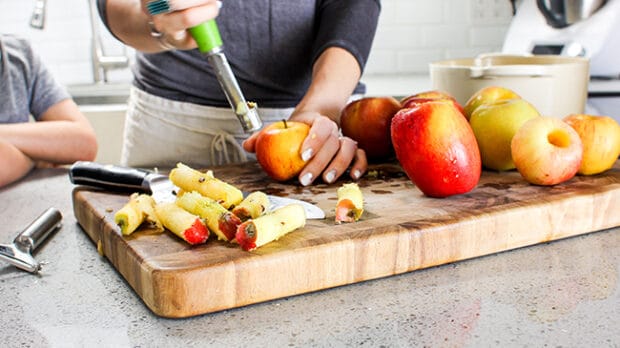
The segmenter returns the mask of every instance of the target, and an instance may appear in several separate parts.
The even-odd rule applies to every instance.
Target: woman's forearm
[[[109,30],[126,44],[142,52],[154,53],[170,49],[177,49],[186,50],[196,48],[196,43],[187,32],[187,29],[198,25],[216,17],[219,12],[219,2],[215,0],[197,0],[189,4],[174,3],[174,11],[149,16],[138,0],[106,0],[106,19]],[[152,35],[155,30],[161,35],[158,39]]]
[[[134,0],[107,0],[106,8],[108,28],[112,33],[126,44],[140,51],[147,52],[158,52],[164,50],[160,42],[151,35],[149,24],[150,19],[142,10],[140,1]]]
[[[310,86],[304,97],[297,106],[293,115],[309,111],[318,113],[328,117],[339,124],[339,120],[341,111],[346,105],[361,76],[361,71],[357,60],[347,51],[338,47],[331,47],[324,51],[319,57],[314,65],[312,81]]]

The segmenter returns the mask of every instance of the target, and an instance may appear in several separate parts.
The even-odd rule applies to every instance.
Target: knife
[[[118,191],[136,191],[145,192],[151,194],[156,202],[174,202],[179,188],[170,181],[168,176],[161,174],[141,169],[125,167],[113,165],[104,165],[96,162],[78,161],[73,164],[69,170],[69,175],[70,181],[74,184],[91,186]],[[310,203],[301,200],[271,195],[268,195],[272,210],[290,204],[300,204],[305,210],[307,219],[325,219],[325,214],[322,209]],[[248,196],[245,192],[243,196]]]
[[[223,52],[223,45],[215,19],[213,19],[194,27],[188,30],[196,42],[199,50],[206,58],[213,69],[220,85],[232,109],[246,133],[251,133],[258,130],[262,127],[262,122],[258,114],[256,104],[247,102],[228,63],[227,59]]]

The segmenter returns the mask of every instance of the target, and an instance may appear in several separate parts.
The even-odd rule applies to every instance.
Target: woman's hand
[[[289,120],[306,123],[311,127],[308,135],[302,144],[301,151],[301,156],[307,163],[299,175],[299,182],[304,186],[310,185],[318,177],[322,175],[323,182],[333,183],[351,166],[349,175],[354,180],[358,180],[367,169],[367,159],[364,151],[357,147],[357,143],[350,138],[341,136],[335,122],[329,118],[316,112],[301,112],[292,116]],[[244,150],[255,153],[255,141],[258,133],[255,133],[243,143]]]
[[[357,146],[357,142],[348,137],[341,136],[337,125],[334,121],[327,117],[315,112],[302,112],[292,116],[291,121],[305,122],[311,126],[309,134],[302,145],[302,157],[307,163],[299,176],[299,180],[302,185],[306,186],[310,184],[321,174],[324,182],[329,183],[333,182],[346,172],[347,168],[351,165],[350,176],[353,180],[358,180],[367,168],[367,159],[364,151]]]
[[[214,0],[169,0],[165,1],[157,0],[141,0],[142,11],[148,16],[150,16],[155,30],[162,34],[161,40],[173,48],[185,50],[192,49],[197,47],[196,43],[186,30],[216,17],[219,13],[221,2]],[[153,14],[149,12],[149,4],[150,2],[153,9],[153,3],[157,4],[156,9],[169,8],[159,14],[156,10]]]

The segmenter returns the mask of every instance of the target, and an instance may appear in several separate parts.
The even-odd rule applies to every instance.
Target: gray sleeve
[[[380,0],[326,0],[321,2],[318,15],[318,33],[313,48],[313,62],[317,59],[324,50],[330,47],[339,47],[347,50],[355,57],[359,64],[362,72],[363,72],[372,44],[376,30],[380,9]]]
[[[62,100],[70,98],[70,96],[64,87],[59,84],[54,78],[50,71],[45,67],[38,55],[31,50],[30,45],[25,52],[30,59],[31,74],[26,78],[29,80],[28,84],[30,88],[30,112],[36,120],[40,119],[41,115],[51,107]]]

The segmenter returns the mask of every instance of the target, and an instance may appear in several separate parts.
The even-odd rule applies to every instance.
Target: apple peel
[[[149,223],[150,226],[154,228],[156,232],[163,232],[164,230],[163,226],[156,214],[154,208],[155,202],[151,195],[135,193],[130,196],[129,202],[116,212],[114,217],[115,223],[120,227],[122,235],[129,235],[145,222]]]
[[[304,226],[306,222],[306,218],[305,211],[301,205],[297,204],[290,204],[274,210],[271,212],[254,219],[249,220],[239,225],[236,234],[236,239],[242,249],[246,251],[250,251],[268,243],[274,241],[291,232]]]
[[[339,224],[342,223],[349,223],[357,221],[360,219],[363,213],[363,195],[359,187],[356,183],[346,183],[337,190],[337,196],[338,198],[335,211],[335,222]]]

